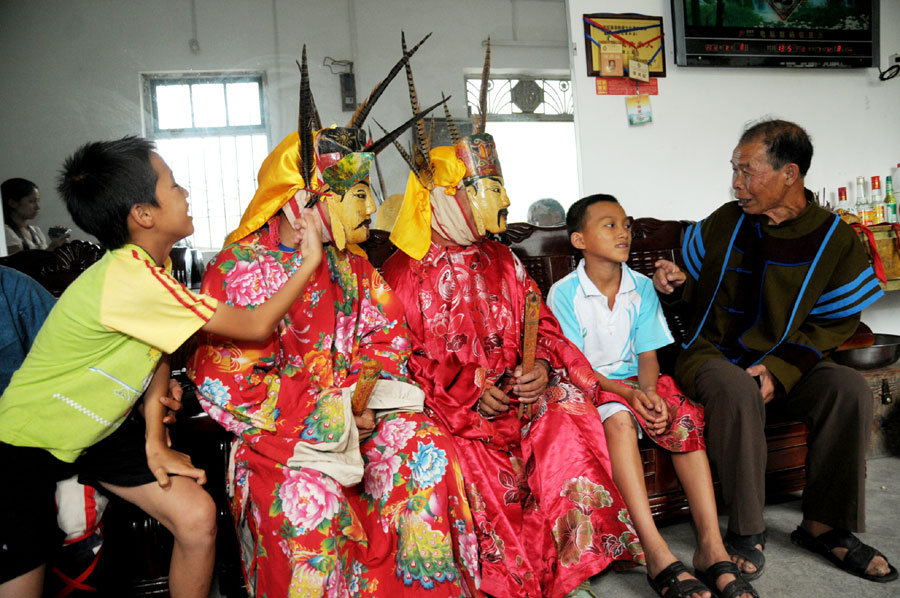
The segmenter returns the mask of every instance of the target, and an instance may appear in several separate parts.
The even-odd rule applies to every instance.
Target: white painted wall
[[[432,30],[434,34],[412,60],[422,105],[439,100],[441,91],[452,94],[451,111],[458,118],[466,115],[462,70],[481,68],[484,50],[481,42],[490,35],[494,41],[492,64],[497,72],[506,69],[568,69],[565,5],[562,0],[249,0],[196,0],[197,30],[201,51],[194,56],[187,45],[192,36],[190,0],[1,0],[0,15],[4,35],[0,36],[0,107],[0,181],[17,175],[35,181],[42,190],[42,210],[35,223],[45,230],[55,222],[74,226],[54,190],[56,174],[64,159],[84,142],[143,133],[140,80],[141,72],[178,71],[264,70],[267,74],[267,104],[271,147],[296,127],[299,75],[296,63],[303,43],[307,44],[312,88],[324,123],[346,124],[352,114],[340,112],[338,77],[321,65],[325,56],[354,61],[360,102],[400,56],[400,31],[405,30],[411,44]],[[411,116],[403,72],[377,105],[372,116],[388,128]],[[380,155],[390,194],[404,190],[409,170],[392,148]],[[74,238],[89,238],[76,228]]]
[[[810,133],[816,150],[805,182],[813,190],[827,189],[827,201],[836,202],[837,187],[847,186],[853,196],[856,176],[888,175],[900,160],[900,77],[881,83],[876,68],[840,70],[676,67],[675,62],[670,0],[567,0],[569,26],[575,50],[571,57],[581,194],[604,192],[618,196],[630,214],[668,219],[700,219],[730,198],[730,155],[746,122],[769,115],[797,122]],[[628,126],[623,96],[596,96],[593,78],[586,77],[582,15],[596,12],[637,13],[663,17],[668,76],[659,79],[659,95],[651,97],[653,123],[633,127]],[[900,292],[893,292],[863,314],[863,320],[877,332],[900,334]],[[900,0],[881,0],[881,52],[883,65],[891,54],[900,53]]]
[[[750,69],[691,69],[674,66],[671,43],[667,44],[668,77],[660,81],[660,95],[652,98],[654,122],[638,129],[627,127],[623,98],[595,96],[584,67],[581,14],[602,11],[663,15],[666,33],[673,32],[668,0],[530,0],[196,0],[200,54],[193,55],[187,46],[191,33],[189,0],[3,0],[0,72],[0,180],[19,175],[33,180],[42,188],[42,212],[35,222],[45,230],[54,223],[73,225],[54,191],[56,174],[64,158],[85,141],[142,133],[140,72],[257,69],[267,71],[270,144],[274,144],[295,127],[299,75],[295,63],[303,43],[307,43],[313,91],[324,120],[343,124],[350,115],[339,111],[338,79],[321,66],[324,56],[354,60],[360,100],[399,56],[399,31],[404,28],[411,40],[434,30],[434,35],[413,60],[422,103],[436,100],[442,90],[453,95],[450,108],[457,117],[465,114],[463,70],[481,68],[484,37],[493,37],[493,69],[564,69],[569,67],[568,30],[578,54],[572,57],[582,194],[600,191],[616,193],[634,215],[698,219],[729,198],[729,155],[744,122],[768,113],[798,121],[809,130],[818,149],[808,179],[811,188],[827,187],[830,193],[861,175],[883,174],[900,160],[900,77],[882,84],[874,70],[822,71]],[[403,82],[397,81],[376,108],[373,116],[388,127],[408,117],[408,107]],[[900,51],[900,0],[882,0],[882,57]],[[863,316],[876,330],[900,332],[900,291]],[[405,166],[393,153],[382,153],[390,193],[401,192],[406,180]]]
[[[670,0],[568,0],[569,22],[576,54],[572,56],[582,193],[609,192],[620,198],[635,216],[699,219],[730,198],[730,155],[745,123],[769,114],[804,125],[811,136],[816,150],[806,184],[813,190],[828,189],[828,199],[836,202],[836,188],[847,185],[852,195],[856,176],[887,175],[900,160],[900,77],[880,83],[876,69],[814,69],[704,68],[675,66]],[[663,17],[668,76],[659,79],[659,95],[651,97],[653,123],[632,127],[628,126],[623,96],[597,96],[593,79],[586,76],[582,14],[597,12],[630,12]],[[900,1],[881,0],[882,59],[885,63],[889,54],[900,53]]]

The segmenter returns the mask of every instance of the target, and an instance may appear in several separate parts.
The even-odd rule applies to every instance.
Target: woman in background
[[[2,195],[3,213],[5,225],[6,243],[8,255],[26,249],[46,249],[53,250],[69,240],[70,231],[63,227],[55,226],[50,228],[50,237],[49,241],[39,227],[27,224],[27,221],[34,219],[39,212],[40,193],[36,184],[26,179],[20,178],[12,178],[3,182],[0,186],[0,191]]]

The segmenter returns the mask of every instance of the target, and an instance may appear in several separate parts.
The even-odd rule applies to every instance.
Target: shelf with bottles
[[[871,191],[868,197],[865,191],[865,177],[857,177],[856,188],[856,200],[851,203],[848,199],[846,187],[840,187],[838,191],[837,214],[855,214],[861,224],[870,227],[884,223],[897,223],[900,219],[898,215],[898,205],[892,190],[892,176],[886,176],[886,193],[882,194],[880,176],[871,176]]]
[[[898,232],[892,224],[885,223],[867,227],[873,237],[875,248],[882,263],[887,281],[881,285],[884,290],[891,291],[900,290],[900,247],[898,239]],[[864,232],[858,231],[861,240],[871,255],[870,244]]]

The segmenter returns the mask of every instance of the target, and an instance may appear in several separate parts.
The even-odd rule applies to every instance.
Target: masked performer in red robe
[[[585,581],[615,561],[644,561],[623,500],[613,483],[602,423],[596,413],[596,403],[619,398],[600,391],[600,381],[583,355],[566,339],[553,315],[541,301],[534,370],[522,375],[524,312],[527,292],[539,290],[507,246],[484,238],[487,233],[505,231],[507,197],[493,139],[483,132],[483,122],[476,122],[476,134],[463,139],[451,128],[455,146],[428,149],[422,125],[417,126],[415,155],[407,158],[413,168],[391,239],[399,249],[385,264],[383,274],[405,307],[412,342],[411,375],[426,391],[426,409],[453,437],[459,454],[480,547],[482,589],[492,596],[560,597],[587,591]],[[519,417],[517,403],[530,403],[534,412]],[[413,106],[418,104],[411,84]]]
[[[368,172],[374,156],[390,139],[366,145],[361,123],[379,93],[374,93],[346,128],[321,129],[309,91],[304,48],[301,89],[300,133],[287,136],[264,162],[259,172],[257,193],[223,251],[210,263],[203,280],[203,292],[251,310],[280,288],[304,257],[297,251],[301,238],[294,220],[310,209],[321,215],[326,257],[275,333],[261,343],[244,343],[209,335],[202,338],[189,371],[199,390],[203,409],[236,436],[232,454],[232,510],[241,537],[246,578],[254,596],[477,596],[477,546],[454,445],[422,411],[424,393],[408,379],[409,341],[401,305],[356,244],[367,239],[369,218],[375,207],[370,193]],[[366,409],[357,415],[353,391],[362,371],[374,367],[378,375]]]

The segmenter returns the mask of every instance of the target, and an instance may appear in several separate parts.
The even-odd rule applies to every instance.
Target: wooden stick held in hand
[[[541,302],[539,293],[532,291],[526,294],[525,301],[525,318],[523,335],[522,370],[523,375],[531,372],[534,368],[540,309]],[[518,417],[521,419],[524,413],[530,420],[531,416],[531,404],[524,405],[520,402],[518,410]]]

